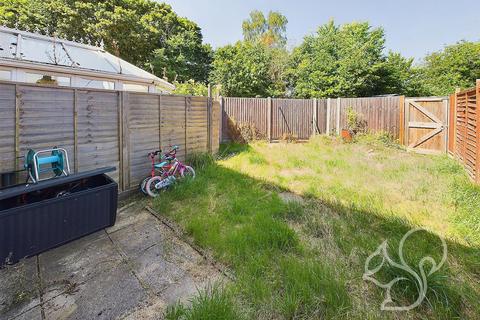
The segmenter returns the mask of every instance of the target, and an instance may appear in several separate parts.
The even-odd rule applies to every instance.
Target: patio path
[[[170,229],[160,222],[148,211],[141,207],[132,206],[120,210],[114,227],[93,234],[60,247],[27,259],[15,265],[0,270],[0,319],[161,319],[166,306],[178,300],[186,301],[209,284],[222,279],[221,274],[198,253],[174,234]]]

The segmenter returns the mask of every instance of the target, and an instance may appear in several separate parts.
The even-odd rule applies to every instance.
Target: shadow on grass
[[[200,313],[206,319],[222,319],[226,315],[233,319],[258,318],[350,318],[383,318],[396,317],[391,313],[379,311],[386,292],[362,278],[366,259],[384,240],[388,240],[390,257],[398,262],[397,248],[402,237],[415,226],[389,213],[370,211],[310,196],[299,202],[284,202],[278,195],[283,192],[291,192],[273,184],[259,180],[221,166],[212,162],[198,172],[195,180],[178,184],[153,202],[157,212],[174,220],[182,226],[197,244],[212,251],[216,258],[235,272],[237,280],[211,295],[207,292],[194,299],[190,307],[176,305],[167,312],[168,319],[197,319]],[[414,317],[443,319],[472,317],[480,311],[478,305],[478,288],[472,288],[467,278],[479,280],[478,267],[480,251],[477,247],[466,247],[448,240],[448,260],[439,271],[428,277],[427,297],[420,307],[408,312]],[[422,231],[407,241],[405,247],[405,259],[412,269],[420,274],[419,263],[423,257],[430,256],[438,263],[441,259],[441,243],[436,235]],[[418,296],[418,281],[409,273],[387,263],[374,275],[384,284],[399,276],[406,277],[391,291],[395,305],[411,305]],[[230,145],[219,152],[224,158],[249,150],[248,146]],[[375,268],[381,264],[381,259],[373,259],[369,268]],[[427,273],[433,265],[427,264],[425,269]]]

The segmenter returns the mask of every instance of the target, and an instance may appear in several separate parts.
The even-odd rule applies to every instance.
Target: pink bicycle
[[[157,197],[161,191],[166,189],[179,179],[187,178],[195,179],[195,172],[193,168],[182,163],[176,157],[176,153],[179,148],[178,146],[173,146],[171,150],[163,155],[161,159],[165,160],[155,165],[152,159],[152,168],[151,177],[147,177],[144,181],[145,183],[145,187],[142,186],[142,191],[145,191],[150,197]],[[159,153],[159,152],[149,154],[150,159]]]

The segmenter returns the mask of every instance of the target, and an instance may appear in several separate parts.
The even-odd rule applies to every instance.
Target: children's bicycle
[[[182,163],[176,157],[176,153],[179,147],[174,145],[170,151],[161,156],[159,164],[155,164],[155,157],[162,152],[160,150],[150,153],[148,155],[152,162],[152,168],[151,175],[144,179],[141,184],[141,191],[152,197],[157,197],[161,191],[165,190],[179,179],[188,178],[195,179],[195,172],[193,168]]]

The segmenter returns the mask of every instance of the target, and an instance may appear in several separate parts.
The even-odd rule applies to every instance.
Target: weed
[[[198,296],[194,297],[190,302],[190,306],[187,307],[182,304],[177,304],[168,307],[165,315],[165,319],[170,320],[223,320],[227,319],[231,320],[242,319],[239,312],[236,309],[232,297],[227,292],[217,285],[213,285],[205,290],[199,292]]]
[[[188,155],[186,162],[193,167],[197,171],[205,169],[207,166],[211,166],[215,161],[215,159],[213,155],[209,153],[193,153]]]
[[[229,138],[233,141],[239,143],[247,143],[252,142],[256,140],[260,140],[265,139],[264,135],[256,128],[255,124],[246,122],[237,122],[234,118],[229,118],[227,122],[227,130]]]

